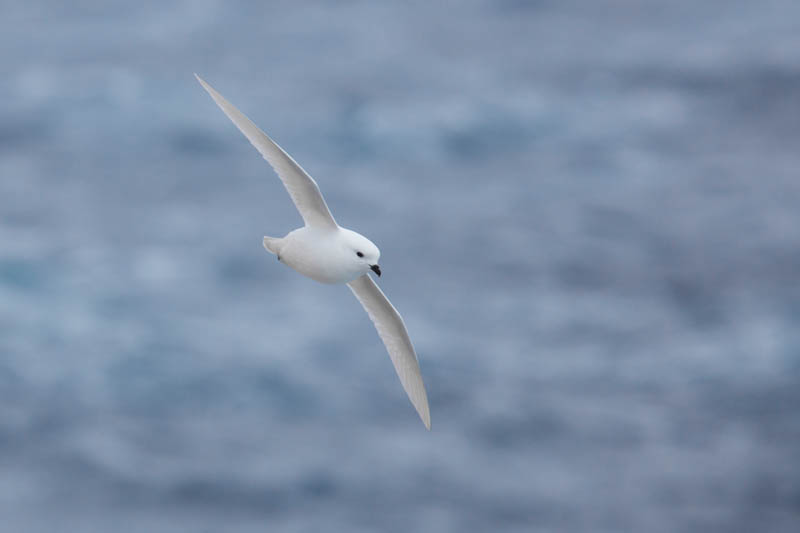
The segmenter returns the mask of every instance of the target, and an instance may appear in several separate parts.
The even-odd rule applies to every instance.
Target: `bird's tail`
[[[263,241],[263,245],[265,249],[274,254],[279,255],[279,243],[283,240],[280,238],[275,238],[267,236],[264,236]]]

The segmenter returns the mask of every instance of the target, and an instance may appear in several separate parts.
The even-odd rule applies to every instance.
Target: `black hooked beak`
[[[381,275],[381,270],[379,266],[380,265],[374,264],[376,265],[371,265],[371,270],[376,273],[379,278]]]

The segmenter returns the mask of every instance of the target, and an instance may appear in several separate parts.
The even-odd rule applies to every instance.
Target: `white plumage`
[[[296,229],[282,238],[264,237],[264,247],[286,264],[302,274],[324,283],[346,283],[367,312],[387,350],[404,389],[426,427],[430,430],[430,415],[427,397],[416,354],[401,316],[368,274],[371,270],[380,276],[378,264],[380,251],[370,240],[355,232],[341,227],[335,221],[315,181],[277,144],[234,106],[196,74],[196,78],[228,117],[270,164],[282,181],[305,223],[304,227]]]

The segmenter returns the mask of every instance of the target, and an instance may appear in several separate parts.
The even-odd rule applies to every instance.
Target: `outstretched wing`
[[[282,181],[307,226],[336,228],[337,225],[329,210],[316,182],[277,144],[234,106],[195,73],[196,78],[226,115],[247,138],[276,172]]]
[[[401,316],[372,279],[366,274],[347,284],[359,300],[371,319],[388,351],[396,371],[407,394],[426,427],[430,430],[430,417],[428,401],[416,354]]]

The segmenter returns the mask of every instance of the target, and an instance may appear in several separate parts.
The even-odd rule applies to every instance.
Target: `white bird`
[[[380,251],[370,240],[355,232],[339,226],[332,216],[315,180],[307,173],[277,144],[234,106],[196,74],[196,78],[220,108],[273,168],[280,178],[305,222],[304,226],[292,231],[282,238],[264,237],[263,244],[266,249],[277,256],[279,260],[305,276],[324,283],[346,283],[367,312],[387,350],[404,389],[427,429],[430,429],[429,405],[416,354],[401,316],[368,274],[370,270],[380,277],[381,272],[378,262]]]

